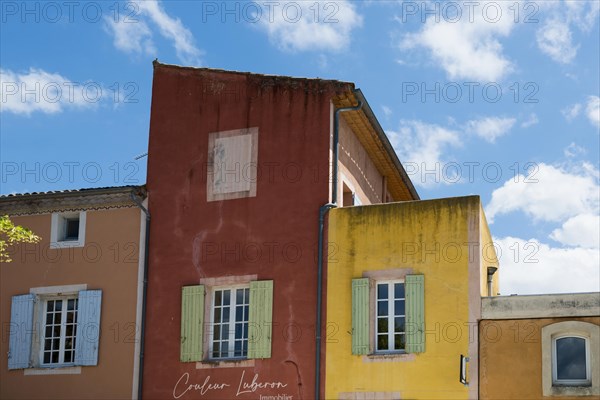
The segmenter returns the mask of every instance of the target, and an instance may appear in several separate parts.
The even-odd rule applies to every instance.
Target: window
[[[424,288],[424,275],[406,275],[401,279],[379,279],[371,277],[353,279],[352,284],[352,353],[356,355],[366,355],[410,353],[419,353],[425,351]]]
[[[50,368],[91,365],[97,365],[98,359],[99,331],[102,290],[80,290],[87,285],[70,285],[65,286],[37,288],[31,289],[29,294],[20,295],[12,297],[8,365],[8,369]]]
[[[248,324],[250,291],[249,287],[241,287],[237,288],[218,289],[213,291],[212,321],[211,340],[211,358],[217,359],[226,358],[239,358],[247,356],[248,342]]]
[[[561,336],[553,338],[552,349],[553,384],[567,386],[584,386],[590,384],[589,342],[587,338],[578,336]]]
[[[251,128],[209,133],[208,142],[207,201],[216,201],[256,196],[258,166],[257,162],[258,144],[258,127]]]
[[[50,248],[81,247],[85,245],[85,235],[86,215],[85,211],[78,212],[54,213],[53,212],[51,222],[51,239]]]
[[[589,396],[600,396],[600,326],[593,323],[575,320],[567,320],[543,326],[541,331],[542,361],[542,396],[562,396],[566,397]]]
[[[75,297],[67,297],[65,298],[59,298],[49,299],[45,301],[43,306],[44,312],[42,328],[43,328],[42,347],[42,365],[47,366],[51,366],[74,363],[77,324],[77,303],[78,299]]]
[[[404,282],[398,281],[380,282],[376,283],[377,288],[376,295],[376,351],[380,352],[397,351],[405,350],[406,345],[405,332],[405,303]]]
[[[226,278],[206,278],[211,282],[205,285],[183,286],[182,292],[181,337],[180,358],[182,362],[218,361],[264,358],[271,358],[271,352],[273,289],[273,280],[241,282],[245,277],[237,277],[238,284],[227,286],[221,285]]]

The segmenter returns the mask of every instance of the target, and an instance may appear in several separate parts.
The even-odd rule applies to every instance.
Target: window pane
[[[244,295],[244,289],[237,289],[236,292],[236,304],[241,304],[243,303]]]
[[[60,324],[61,322],[61,320],[62,314],[58,313],[56,315],[55,313],[54,320],[54,324]],[[57,304],[62,304],[60,303],[59,303]]]
[[[377,306],[378,308],[377,313],[379,316],[383,316],[388,315],[388,302],[386,301],[379,301],[377,302]]]
[[[394,332],[398,333],[403,332],[405,332],[405,318],[403,317],[395,317],[395,325]]]
[[[228,326],[230,325],[225,325],[222,327],[221,334],[221,339],[223,340],[227,340],[229,336],[229,331]]]
[[[55,303],[55,311],[61,311],[62,309],[62,304],[63,304],[62,300],[57,300]]]
[[[243,324],[241,323],[236,323],[235,326],[235,337],[236,339],[240,339],[242,338],[243,330]]]
[[[216,358],[220,357],[219,347],[219,342],[217,341],[216,340],[213,344],[213,350],[212,355],[215,359]]]
[[[394,311],[396,316],[406,315],[405,314],[405,301],[403,300],[395,300],[395,307]]]
[[[230,312],[230,308],[224,308],[223,311],[222,318],[222,322],[225,323],[229,322]]]
[[[70,310],[74,310],[75,300],[73,299],[69,299],[68,301],[68,305],[67,309]]]
[[[226,357],[228,356],[229,348],[229,343],[227,342],[222,342],[221,347],[221,357]]]
[[[388,331],[388,319],[386,318],[379,318],[378,321],[378,333],[387,333]]]
[[[223,293],[223,305],[227,305],[226,306],[230,305],[230,300],[231,290],[224,290]]]
[[[51,359],[52,359],[51,363],[58,363],[59,361],[59,352],[53,352],[52,355]]]
[[[45,352],[44,354],[43,363],[47,364],[48,363],[50,362],[50,352]]]
[[[380,299],[388,299],[388,284],[378,284],[377,287],[377,298]]]
[[[75,241],[78,237],[79,227],[79,220],[77,219],[67,219],[66,222],[66,233],[65,238],[68,239],[75,239]]]
[[[64,361],[67,362],[71,362],[73,361],[72,356],[72,351],[67,351],[65,352]]]
[[[52,301],[48,301],[47,304],[47,311],[53,311],[54,309],[54,302]]]
[[[405,297],[404,290],[404,284],[402,283],[396,283],[394,286],[394,297],[397,299],[403,298]]]
[[[386,335],[379,335],[378,338],[378,342],[377,349],[380,350],[387,350],[389,349],[388,344],[388,336]]]
[[[557,379],[562,380],[583,380],[587,379],[586,368],[586,360],[585,339],[576,337],[565,337],[556,340],[556,347]]]
[[[51,339],[46,339],[44,345],[44,350],[51,350]]]
[[[404,350],[405,348],[405,335],[403,334],[398,334],[394,335],[394,349],[397,350]]]
[[[244,307],[242,306],[236,306],[236,312],[235,321],[243,321],[243,311]]]
[[[242,341],[237,340],[235,341],[234,356],[238,357],[242,356]]]
[[[220,291],[216,291],[215,294],[215,306],[220,306],[222,303],[222,292]]]
[[[221,322],[221,308],[215,308],[214,313],[214,322],[217,323]]]

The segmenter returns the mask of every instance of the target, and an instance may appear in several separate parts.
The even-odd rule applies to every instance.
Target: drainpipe
[[[340,108],[335,111],[334,115],[333,148],[333,173],[332,182],[333,186],[332,195],[332,202],[324,205],[320,207],[319,214],[318,249],[317,294],[316,325],[316,340],[315,383],[315,400],[320,400],[320,383],[321,361],[321,356],[322,304],[322,299],[323,295],[322,291],[323,251],[324,227],[325,216],[330,209],[337,207],[338,175],[339,143],[339,114],[342,112],[360,110],[363,104],[359,99],[357,106]]]
[[[150,223],[151,220],[149,211],[143,206],[142,201],[138,198],[134,192],[131,193],[131,198],[144,213],[146,218],[145,242],[144,255],[143,288],[141,317],[140,338],[140,351],[139,360],[138,383],[138,393],[137,395],[138,399],[142,399],[142,395],[144,359],[144,347],[145,331],[146,309],[147,287],[148,276],[149,254]]]
[[[488,266],[487,269],[487,292],[488,296],[492,296],[492,288],[493,276],[497,270],[499,268],[492,266]]]

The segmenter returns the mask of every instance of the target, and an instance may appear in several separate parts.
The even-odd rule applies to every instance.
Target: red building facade
[[[352,83],[260,75],[205,69],[184,68],[155,63],[151,114],[147,185],[151,223],[144,354],[143,397],[148,399],[169,398],[259,398],[298,399],[315,397],[316,365],[317,254],[319,209],[332,201],[332,175],[334,110],[344,105],[353,106],[360,101]],[[345,143],[347,151],[340,151],[339,206],[416,199],[416,194],[387,142],[369,110],[348,111],[348,119],[340,122],[340,143]],[[335,323],[327,323],[322,325],[322,351],[328,340],[335,340]],[[347,251],[331,245],[327,251]],[[372,155],[379,145],[379,160]]]

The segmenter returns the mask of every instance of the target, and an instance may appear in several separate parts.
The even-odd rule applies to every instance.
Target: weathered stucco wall
[[[475,364],[477,359],[476,321],[479,316],[471,308],[479,309],[479,257],[469,257],[473,244],[468,242],[474,229],[476,242],[479,238],[480,202],[478,196],[334,209],[329,215],[329,256],[327,314],[327,347],[326,398],[378,395],[414,399],[465,399],[471,397],[469,389],[459,382],[459,355],[471,356]],[[356,356],[351,354],[351,280],[370,273],[394,269],[410,269],[412,274],[425,274],[425,304],[426,352],[391,357],[373,356]],[[471,386],[477,387],[477,376],[471,376]]]
[[[295,399],[312,397],[314,388],[316,281],[316,251],[319,208],[329,200],[330,103],[336,91],[349,90],[348,85],[324,82],[156,65],[154,74],[149,153],[148,186],[153,228],[151,232],[145,370],[143,396],[147,399],[165,399],[181,394],[181,386],[175,394],[174,388],[181,377],[189,373],[189,384],[202,385],[205,380],[229,385],[204,393],[200,390],[187,391],[181,398],[256,398],[260,395],[284,394]],[[274,280],[272,358],[253,360],[249,363],[206,363],[180,362],[181,286],[198,285],[203,278],[252,275],[259,280]],[[220,201],[206,201],[209,133],[256,127],[258,132],[256,196]],[[281,382],[286,388],[262,388],[250,393],[238,393],[238,386],[243,378],[251,382],[256,373],[260,381]]]
[[[480,399],[484,400],[525,399],[537,399],[548,398],[566,400],[580,399],[583,397],[558,396],[544,397],[542,389],[543,352],[542,339],[542,328],[551,324],[566,321],[580,321],[600,325],[600,317],[567,317],[560,318],[515,319],[487,320],[481,322],[479,331],[480,341]],[[586,398],[597,398],[597,396],[589,396]],[[599,375],[594,379],[600,379]]]
[[[0,399],[102,399],[131,398],[133,388],[135,347],[139,243],[140,239],[140,209],[134,208],[96,211],[87,211],[85,246],[65,249],[50,249],[51,214],[47,214],[12,218],[13,222],[30,228],[43,239],[40,243],[19,245],[11,250],[13,262],[0,264],[0,318],[2,329],[0,345]],[[30,288],[86,284],[88,289],[102,289],[102,297],[98,366],[81,366],[81,373],[72,375],[25,375],[23,369],[7,370],[11,303],[11,296],[30,293]]]

